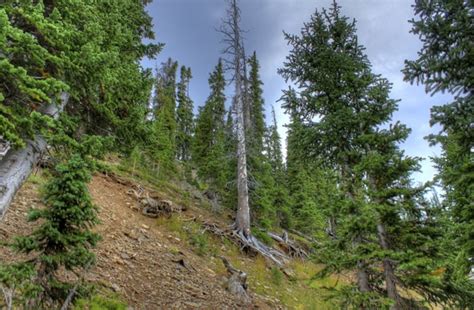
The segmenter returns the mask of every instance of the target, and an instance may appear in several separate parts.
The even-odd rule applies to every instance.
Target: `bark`
[[[371,290],[369,283],[369,279],[365,264],[361,261],[360,260],[357,264],[357,282],[358,288],[360,292],[370,292]]]
[[[382,262],[384,273],[386,288],[387,292],[387,296],[395,302],[391,309],[396,310],[403,309],[402,300],[398,293],[396,283],[397,280],[392,263],[388,258],[384,258]],[[379,241],[380,247],[384,250],[390,250],[390,246],[387,238],[387,234],[383,220],[379,218],[377,225],[377,233]],[[376,181],[373,177],[369,177],[370,179],[370,183],[373,189],[376,190],[378,186],[377,187]],[[384,203],[379,199],[375,198],[375,202],[379,204]]]
[[[371,290],[369,282],[369,277],[366,266],[364,260],[359,260],[357,263],[357,282],[358,288],[360,292],[370,292]],[[342,168],[342,176],[344,180],[350,180],[346,184],[346,195],[349,199],[353,201],[355,200],[353,186],[353,182],[350,170],[348,163],[345,163]],[[362,242],[362,236],[357,236],[353,242],[353,246],[356,246]]]
[[[26,142],[26,147],[18,150],[10,150],[0,162],[0,219],[3,217],[18,190],[31,173],[33,169],[40,159],[42,155],[46,150],[47,144],[44,138],[38,134],[34,139]],[[69,99],[69,96],[66,92],[60,95],[60,102],[57,104],[53,102],[44,108],[41,112],[54,118],[57,118]]]
[[[235,90],[235,100],[237,116],[236,124],[237,144],[237,175],[238,203],[236,219],[236,228],[246,236],[250,236],[250,215],[248,185],[246,139],[245,135],[244,96],[245,96],[244,83],[242,76],[243,68],[243,58],[244,60],[241,32],[239,24],[240,15],[236,0],[230,1],[230,7],[227,25],[231,26],[227,34],[231,39],[229,49],[230,53],[233,57],[232,65],[234,70]]]
[[[386,285],[387,295],[391,299],[395,302],[391,309],[396,310],[402,309],[401,299],[397,291],[396,282],[396,278],[393,267],[391,261],[386,257],[383,261],[383,266]],[[379,241],[381,246],[385,251],[390,249],[388,242],[386,238],[386,231],[384,225],[381,223],[377,223],[377,230]]]

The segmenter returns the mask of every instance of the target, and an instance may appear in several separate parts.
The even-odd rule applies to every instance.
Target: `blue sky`
[[[430,147],[424,137],[437,129],[429,127],[429,113],[431,106],[447,103],[451,98],[447,95],[430,96],[425,94],[423,86],[411,85],[403,81],[402,69],[405,59],[415,59],[421,46],[418,38],[409,32],[411,27],[408,21],[413,17],[412,4],[413,0],[339,0],[344,15],[357,20],[359,42],[366,47],[366,52],[373,66],[373,71],[383,76],[393,83],[392,98],[400,100],[399,109],[394,116],[394,121],[399,120],[412,128],[412,134],[403,146],[407,154],[427,158],[422,163],[422,172],[414,175],[415,181],[426,181],[431,179],[435,172],[429,157],[439,153],[439,148]],[[223,48],[220,35],[216,30],[225,14],[226,2],[222,0],[156,0],[146,8],[154,21],[156,40],[166,44],[163,51],[156,60],[144,60],[142,65],[154,68],[170,56],[181,64],[192,67],[193,78],[190,84],[190,95],[196,106],[203,105],[209,93],[207,78],[215,66]],[[289,50],[283,36],[283,30],[292,34],[299,34],[304,22],[308,20],[315,10],[330,6],[331,0],[239,0],[242,13],[242,29],[247,29],[245,47],[248,54],[256,50],[261,66],[261,77],[264,83],[264,96],[267,114],[271,111],[271,105],[275,106],[281,136],[286,138],[286,129],[283,125],[289,121],[277,102],[281,95],[281,90],[288,87],[277,73],[277,69],[281,67]]]

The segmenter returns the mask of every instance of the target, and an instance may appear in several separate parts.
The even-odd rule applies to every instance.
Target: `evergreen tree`
[[[448,207],[457,223],[458,244],[464,249],[458,253],[465,258],[466,273],[469,271],[474,253],[474,160],[473,154],[474,142],[474,92],[474,47],[473,42],[474,38],[472,14],[474,7],[472,1],[460,0],[434,1],[435,0],[422,1],[416,0],[414,8],[417,19],[412,20],[412,32],[418,35],[423,44],[417,60],[407,61],[404,71],[406,81],[422,83],[426,86],[426,92],[432,94],[440,92],[448,92],[454,96],[453,102],[440,106],[433,107],[431,113],[431,125],[437,124],[441,126],[441,131],[428,137],[432,144],[440,144],[442,148],[442,155],[434,160],[439,170],[438,176],[442,183],[445,194],[444,204]]]
[[[196,129],[193,142],[192,154],[193,162],[197,165],[198,171],[198,175],[209,183],[212,191],[216,192],[222,196],[224,195],[227,178],[225,139],[225,126],[224,122],[225,110],[225,102],[226,98],[224,93],[225,87],[225,82],[222,63],[220,60],[214,71],[210,74],[209,81],[211,92],[204,106],[201,107],[196,121]]]
[[[194,128],[193,119],[193,103],[189,96],[189,82],[192,77],[190,68],[183,67],[181,68],[180,81],[178,85],[177,100],[178,104],[177,111],[177,123],[178,127],[177,136],[177,150],[178,160],[187,161],[191,158],[191,141]]]
[[[151,84],[149,71],[140,69],[139,59],[146,56],[153,58],[161,48],[161,45],[141,43],[144,38],[153,39],[151,19],[145,10],[146,1],[126,1],[119,2],[44,1],[46,2],[4,1],[0,4],[0,50],[2,50],[2,67],[0,76],[0,136],[14,147],[23,147],[25,139],[32,138],[34,121],[30,114],[34,111],[41,111],[64,90],[71,94],[66,111],[77,116],[83,122],[79,130],[112,134],[116,136],[117,145],[129,147],[143,136],[147,99]]]
[[[391,116],[397,108],[397,101],[389,98],[391,85],[384,79],[372,73],[369,62],[358,42],[354,23],[340,15],[340,8],[335,2],[329,11],[316,12],[304,27],[300,36],[285,35],[292,49],[285,65],[279,72],[286,78],[294,81],[300,90],[297,100],[287,100],[286,108],[304,118],[305,122],[298,125],[298,152],[289,155],[318,163],[324,169],[335,169],[337,184],[332,190],[337,200],[337,212],[333,209],[327,210],[325,214],[338,216],[334,219],[334,231],[319,250],[318,260],[326,265],[322,273],[354,270],[357,277],[357,290],[350,286],[339,291],[343,304],[364,308],[385,307],[400,309],[418,306],[418,301],[402,297],[401,291],[408,289],[416,291],[428,301],[449,303],[455,301],[460,295],[447,296],[440,286],[440,278],[433,275],[437,267],[435,258],[439,250],[432,241],[440,237],[435,228],[437,223],[428,221],[422,216],[426,211],[417,199],[422,189],[410,187],[409,174],[417,169],[417,159],[404,157],[397,145],[406,138],[408,131],[404,126],[397,124],[381,131],[380,126],[390,121]],[[417,238],[417,242],[407,242],[416,236],[426,236]],[[285,96],[294,98],[292,91],[288,91]]]
[[[264,104],[262,87],[263,83],[260,78],[259,70],[260,70],[259,64],[255,51],[248,61],[250,68],[249,76],[246,84],[248,88],[245,99],[246,99],[246,123],[247,161],[249,180],[249,203],[251,207],[252,218],[254,222],[258,222],[263,228],[269,228],[276,222],[276,208],[273,202],[273,191],[275,187],[275,181],[273,178],[270,164],[268,159],[264,153],[264,139],[266,128],[264,116]]]
[[[355,31],[355,24],[339,14],[340,8],[335,3],[329,11],[317,12],[312,16],[310,22],[305,25],[301,33],[301,37],[286,34],[286,39],[293,48],[284,65],[279,71],[285,78],[294,81],[301,89],[298,103],[309,123],[314,117],[319,116],[320,120],[312,123],[309,132],[312,136],[305,141],[312,141],[310,153],[315,154],[329,167],[336,167],[344,181],[343,187],[346,194],[346,198],[353,207],[352,215],[355,222],[360,215],[359,210],[356,206],[356,186],[358,182],[354,177],[353,169],[360,156],[356,141],[361,132],[367,128],[380,124],[381,120],[373,118],[372,113],[366,113],[371,109],[370,105],[365,107],[363,105],[368,88],[374,80],[366,57],[363,53],[363,49],[358,43]],[[365,263],[361,258],[357,263],[357,279],[359,292],[370,292],[369,276]],[[356,231],[352,237],[354,252],[359,248],[363,239],[364,231]]]
[[[283,155],[282,156],[281,142],[281,138],[278,132],[278,127],[274,107],[272,107],[272,119],[273,121],[272,125],[267,128],[265,136],[265,146],[264,148],[267,156],[272,167],[273,173],[278,176],[279,180],[284,172]]]
[[[32,283],[38,288],[23,293],[31,294],[31,296],[25,296],[29,301],[29,307],[50,308],[55,308],[62,305],[75,285],[65,281],[60,276],[61,269],[79,274],[81,270],[88,269],[95,262],[95,256],[89,249],[95,246],[99,239],[98,235],[90,230],[92,226],[98,223],[96,207],[92,203],[87,187],[87,183],[90,179],[89,165],[80,155],[75,154],[66,163],[62,163],[57,166],[54,176],[47,185],[44,200],[47,208],[32,210],[29,215],[29,221],[35,221],[42,220],[42,224],[29,236],[17,238],[13,245],[18,251],[28,254],[33,253],[35,258],[17,266],[21,269],[35,270]]]
[[[155,138],[152,151],[156,159],[166,168],[172,168],[176,150],[176,132],[177,128],[176,119],[176,72],[178,63],[169,58],[167,62],[162,64],[162,68],[157,72],[155,88],[154,105],[154,120],[153,125]]]
[[[249,84],[249,110],[251,124],[248,127],[248,139],[247,139],[250,156],[254,155],[257,156],[263,153],[263,144],[265,131],[266,129],[264,115],[264,104],[262,87],[263,83],[260,78],[259,71],[260,67],[255,51],[249,60],[250,72],[248,84]]]
[[[225,151],[227,162],[227,169],[226,167],[227,175],[226,190],[225,201],[225,205],[230,208],[234,209],[237,202],[237,189],[236,185],[237,171],[236,167],[237,167],[236,149],[237,141],[233,116],[234,112],[232,106],[228,109],[225,127]]]
[[[324,212],[330,209],[331,206],[337,205],[337,199],[331,199],[327,197],[332,193],[323,188],[321,183],[326,180],[329,185],[335,180],[328,178],[323,178],[319,172],[317,164],[311,164],[304,158],[305,151],[301,139],[304,134],[304,127],[301,118],[295,110],[292,110],[287,135],[287,157],[286,182],[294,225],[296,229],[311,236],[325,237],[321,233],[324,229],[326,217],[329,218]],[[284,106],[295,106],[297,100],[295,91],[290,88],[284,97]]]

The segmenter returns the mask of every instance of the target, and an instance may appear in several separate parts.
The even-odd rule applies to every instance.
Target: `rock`
[[[120,292],[120,288],[119,285],[115,284],[117,283],[112,283],[111,288],[116,292]]]
[[[150,227],[144,224],[142,224],[141,227],[147,230],[150,228]]]
[[[201,304],[192,302],[191,302],[186,301],[182,303],[182,304],[190,307],[194,309],[198,309],[201,308]]]

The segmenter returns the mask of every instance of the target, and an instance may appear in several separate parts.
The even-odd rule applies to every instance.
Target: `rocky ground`
[[[163,227],[157,224],[157,220],[143,216],[137,209],[137,200],[130,192],[130,187],[104,175],[95,175],[90,184],[90,190],[94,203],[98,206],[101,223],[96,229],[103,238],[96,249],[97,263],[86,277],[92,281],[117,292],[132,309],[274,309],[280,306],[250,292],[253,301],[252,305],[245,305],[225,289],[226,272],[213,270],[208,262],[209,257],[201,257],[183,245],[183,241],[171,234]],[[22,187],[4,218],[0,223],[0,238],[7,241],[14,236],[28,233],[32,229],[32,225],[26,222],[26,215],[29,208],[42,207],[38,192],[39,185],[29,181]],[[0,247],[0,262],[8,262],[18,257],[7,248]],[[186,216],[203,216],[202,210],[188,210]]]

